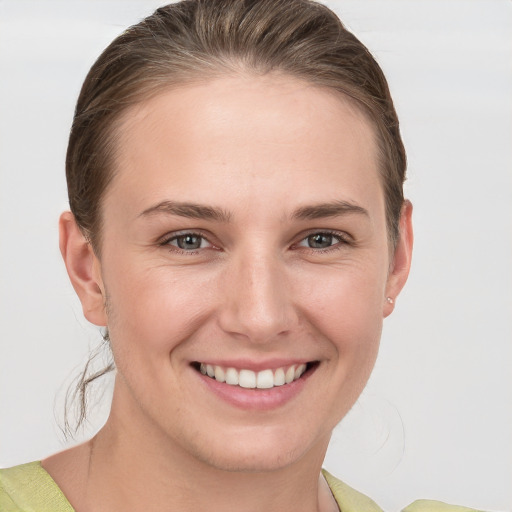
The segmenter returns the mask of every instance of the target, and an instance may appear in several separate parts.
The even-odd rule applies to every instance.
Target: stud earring
[[[387,297],[386,299],[389,304],[394,304],[394,299],[390,297]]]

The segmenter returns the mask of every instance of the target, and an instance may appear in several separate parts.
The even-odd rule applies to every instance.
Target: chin
[[[254,473],[278,471],[296,463],[305,457],[312,456],[322,461],[330,438],[329,433],[318,439],[312,439],[313,436],[305,436],[297,432],[291,436],[288,428],[285,432],[276,432],[273,428],[257,427],[250,431],[215,439],[212,443],[207,442],[202,445],[196,444],[193,450],[197,459],[222,471]],[[204,450],[204,446],[208,446],[209,450]]]
[[[301,458],[302,454],[295,452],[282,452],[278,453],[259,448],[258,450],[242,452],[217,454],[211,454],[203,459],[203,462],[219,470],[228,472],[249,473],[258,473],[278,471],[292,464]]]

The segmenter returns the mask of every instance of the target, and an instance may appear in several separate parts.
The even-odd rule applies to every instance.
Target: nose
[[[230,266],[225,273],[221,287],[222,305],[218,315],[220,326],[225,332],[245,338],[253,343],[266,343],[275,341],[277,337],[289,333],[298,323],[298,315],[293,303],[291,289],[284,262],[277,257],[270,254],[253,254],[249,255],[240,255]]]

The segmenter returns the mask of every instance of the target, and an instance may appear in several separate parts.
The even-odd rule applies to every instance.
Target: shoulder
[[[372,500],[333,476],[325,470],[321,470],[341,511],[346,512],[383,512],[381,508]]]
[[[483,512],[485,511],[470,508],[462,506],[452,505],[447,504],[443,502],[438,501],[424,500],[418,500],[405,508],[404,508],[402,512]]]
[[[39,461],[0,470],[0,512],[73,512],[73,509],[57,485],[48,473],[44,470]]]
[[[383,510],[371,499],[336,478],[323,469],[323,474],[339,507],[341,512],[383,512]],[[449,505],[443,502],[427,500],[418,500],[413,503],[402,510],[402,512],[484,512],[469,508],[460,506]]]

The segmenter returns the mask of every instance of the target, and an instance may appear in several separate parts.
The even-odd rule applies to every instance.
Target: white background
[[[432,498],[488,510],[512,510],[512,96],[512,2],[505,0],[375,0],[329,1],[347,25],[367,44],[384,68],[394,96],[409,157],[407,193],[414,203],[416,241],[414,264],[407,288],[398,300],[396,311],[386,322],[379,361],[366,391],[336,432],[325,464],[334,474],[373,497],[386,510],[395,511],[417,498]],[[0,8],[0,467],[41,458],[63,447],[53,415],[62,416],[62,397],[67,385],[99,338],[96,330],[86,324],[60,260],[57,245],[57,214],[67,206],[64,173],[64,154],[75,101],[85,73],[107,43],[126,26],[139,20],[161,3],[154,0],[2,0]]]

